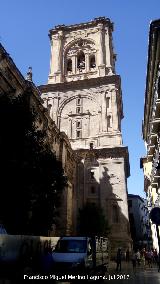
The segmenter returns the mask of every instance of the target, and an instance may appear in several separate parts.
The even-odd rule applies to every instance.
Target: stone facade
[[[121,120],[123,117],[123,112],[120,76],[115,74],[115,55],[113,49],[112,38],[113,24],[106,17],[97,18],[90,22],[69,26],[58,26],[51,30],[49,34],[51,42],[51,53],[50,72],[48,80],[48,84],[39,87],[41,92],[45,107],[47,107],[53,120],[61,131],[64,131],[69,138],[72,148],[75,152],[77,159],[76,184],[76,195],[74,208],[76,213],[75,222],[75,229],[78,225],[77,220],[78,209],[83,207],[86,202],[90,202],[95,203],[103,208],[104,213],[111,226],[111,242],[114,249],[121,245],[125,249],[130,246],[131,242],[129,229],[127,195],[127,178],[129,175],[129,168],[128,149],[122,145]]]
[[[112,248],[116,250],[119,245],[125,249],[131,245],[128,216],[127,193],[127,178],[129,175],[129,168],[128,149],[122,145],[121,120],[123,117],[123,112],[120,76],[116,75],[115,70],[115,61],[116,57],[114,53],[112,39],[113,24],[106,17],[97,18],[90,22],[69,26],[62,25],[50,30],[51,52],[50,71],[47,85],[39,87],[42,93],[42,97],[44,104],[48,109],[51,117],[61,131],[65,132],[69,138],[72,147],[75,151],[77,163],[74,210],[75,214],[75,229],[78,225],[77,221],[78,209],[83,207],[86,202],[90,202],[95,203],[103,208],[104,213],[111,226],[111,234],[110,236]]]
[[[0,45],[0,95],[4,94],[12,97],[19,96],[25,92],[29,97],[29,108],[33,110],[36,114],[36,119],[35,124],[36,128],[40,130],[44,130],[46,134],[45,138],[49,143],[51,149],[55,154],[58,160],[62,161],[62,166],[65,174],[67,178],[67,185],[63,192],[62,197],[62,204],[60,210],[59,220],[56,221],[59,225],[57,230],[54,226],[53,231],[49,232],[50,235],[57,234],[55,235],[64,234],[71,234],[73,226],[73,215],[73,203],[75,175],[75,156],[71,147],[69,140],[67,136],[64,132],[60,132],[56,125],[50,117],[48,110],[43,106],[39,91],[33,83],[33,82],[26,80],[22,75],[2,45]]]
[[[121,122],[121,118],[123,117],[122,108],[122,103],[120,87],[120,77],[115,75],[100,78],[86,79],[82,81],[72,82],[43,86],[40,87],[45,106],[49,108],[51,118],[55,121],[59,129],[65,132],[69,138],[73,149],[82,148],[89,148],[91,143],[93,143],[93,147],[99,148],[106,147],[110,147],[122,145]]]

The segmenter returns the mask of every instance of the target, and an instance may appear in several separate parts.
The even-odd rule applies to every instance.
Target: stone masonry
[[[41,91],[44,104],[48,109],[51,117],[61,131],[65,132],[69,139],[77,157],[76,185],[75,189],[74,212],[76,213],[74,222],[76,231],[78,224],[77,222],[78,210],[83,207],[86,202],[92,202],[102,207],[105,215],[111,227],[111,246],[116,250],[120,245],[123,249],[130,248],[131,242],[129,229],[127,195],[127,177],[130,175],[129,168],[128,148],[123,146],[121,128],[121,120],[123,117],[123,111],[120,76],[115,74],[115,62],[116,56],[114,53],[112,39],[113,23],[107,18],[101,17],[89,22],[69,26],[61,25],[56,27],[50,31],[49,35],[51,43],[51,50],[50,71],[48,80],[48,84],[39,87]]]

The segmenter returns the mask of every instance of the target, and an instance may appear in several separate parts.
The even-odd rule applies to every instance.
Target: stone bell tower
[[[88,23],[69,26],[60,25],[55,28],[51,30],[49,35],[51,43],[51,49],[50,72],[48,82],[50,84],[52,84],[73,81],[92,78],[101,77],[113,74],[114,70],[115,54],[113,53],[112,38],[112,33],[113,25],[110,20],[103,17],[95,19]]]
[[[75,227],[78,229],[77,217],[78,213],[78,209],[82,208],[86,202],[90,202],[102,207],[105,216],[111,227],[111,243],[114,250],[119,246],[125,249],[130,246],[131,241],[130,237],[128,216],[127,193],[127,178],[129,175],[129,167],[128,148],[122,145],[121,121],[123,114],[121,87],[120,75],[116,75],[115,64],[116,56],[114,52],[112,38],[113,24],[108,18],[100,17],[86,23],[77,24],[68,26],[62,25],[57,26],[49,32],[51,44],[51,49],[50,70],[47,85],[40,86],[45,106],[49,109],[50,115],[57,125],[59,129],[67,134],[77,157],[77,167],[76,184],[74,188]]]

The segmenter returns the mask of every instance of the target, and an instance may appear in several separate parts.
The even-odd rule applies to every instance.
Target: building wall
[[[73,84],[70,84],[69,90],[65,90],[61,85],[58,90],[41,94],[44,101],[44,105],[47,106],[48,98],[49,96],[50,114],[51,118],[55,121],[61,132],[64,131],[69,138],[73,149],[82,148],[89,148],[91,142],[95,148],[122,145],[122,135],[120,129],[121,114],[118,109],[121,98],[120,91],[117,90],[117,83],[111,84],[106,84],[103,82],[100,87],[96,86],[97,82],[93,81],[93,87],[87,89],[87,81],[79,88],[75,88]],[[78,112],[80,108],[80,112]]]
[[[42,104],[42,100],[40,97],[40,93],[33,83],[26,80],[25,79],[17,68],[13,61],[1,44],[0,47],[0,86],[0,94],[6,94],[6,96],[10,96],[14,97],[19,96],[26,92],[29,97],[29,108],[33,110],[36,114],[36,121],[34,122],[37,129],[45,131],[46,135],[45,140],[49,142],[51,150],[54,152],[58,160],[62,161],[62,166],[65,174],[67,178],[67,185],[63,193],[62,200],[62,204],[60,212],[60,222],[63,226],[61,233],[66,234],[70,233],[74,230],[73,225],[73,213],[71,209],[73,205],[75,171],[75,161],[74,154],[67,136],[63,133],[60,132],[56,125],[50,117],[49,112]],[[54,229],[50,234],[58,234],[57,230]]]
[[[131,233],[133,241],[134,247],[137,248],[142,248],[140,247],[145,246],[148,248],[152,246],[150,241],[151,235],[151,233],[149,221],[149,212],[147,206],[147,200],[144,199],[137,195],[129,194],[128,197],[129,212],[130,220]]]
[[[151,22],[150,25],[149,35],[148,54],[147,70],[146,83],[145,98],[144,107],[144,116],[142,128],[143,134],[143,138],[146,148],[146,157],[141,158],[141,168],[143,168],[144,176],[144,190],[147,196],[149,211],[154,207],[160,206],[160,142],[159,132],[160,110],[160,31],[159,33],[160,25],[160,19]],[[151,222],[152,233],[153,241],[153,246],[159,251],[156,229],[156,226]]]

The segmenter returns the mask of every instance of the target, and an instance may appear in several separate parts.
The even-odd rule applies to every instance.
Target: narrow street
[[[89,280],[82,279],[70,281],[56,281],[52,279],[48,280],[38,280],[37,284],[38,283],[44,281],[42,282],[61,284],[81,283],[96,283],[94,282],[103,283],[109,283],[113,284],[117,283],[126,284],[152,284],[150,283],[156,284],[160,283],[160,272],[158,272],[158,270],[156,266],[149,268],[147,265],[145,270],[141,267],[137,267],[133,273],[132,263],[127,264],[124,262],[122,262],[122,271],[120,272],[116,272],[115,269],[115,263],[112,263],[112,268],[111,266],[109,270],[105,275],[105,277],[101,275],[94,274],[91,278],[93,278]],[[12,281],[8,279],[0,279],[0,284],[15,284],[18,282]],[[35,283],[35,280],[31,280],[27,281],[22,279],[21,283],[22,282],[31,283]]]

